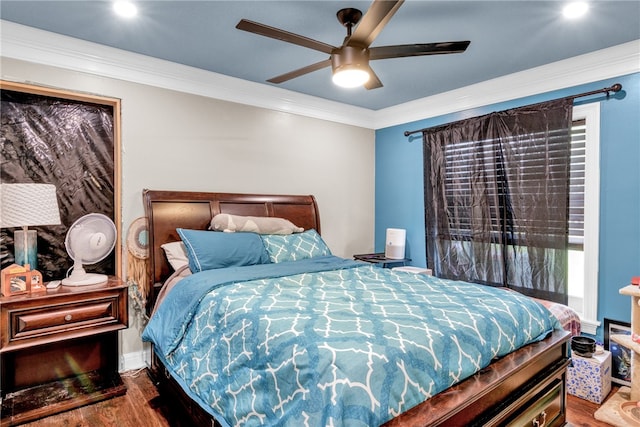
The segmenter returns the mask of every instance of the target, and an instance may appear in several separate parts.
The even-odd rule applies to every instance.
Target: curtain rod
[[[600,93],[605,93],[609,98],[610,92],[617,93],[622,89],[622,84],[616,83],[610,87],[608,87],[597,90],[592,91],[570,96],[564,97],[558,99],[574,99],[578,98],[592,95]],[[421,132],[427,128],[417,130],[409,131],[405,131],[403,136],[407,137],[415,133]]]

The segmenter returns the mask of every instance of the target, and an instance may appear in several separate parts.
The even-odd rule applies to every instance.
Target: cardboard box
[[[572,353],[572,366],[567,368],[567,392],[571,394],[598,404],[602,403],[611,391],[611,353],[605,350],[602,354],[595,354],[590,358],[580,357]]]

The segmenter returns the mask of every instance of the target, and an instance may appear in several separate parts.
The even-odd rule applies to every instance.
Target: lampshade
[[[48,225],[56,225],[61,223],[58,204],[56,194],[56,186],[49,184],[0,184],[0,199],[1,203],[0,216],[0,228]]]
[[[28,230],[27,226],[56,225],[61,223],[56,194],[56,186],[48,184],[0,184],[0,227],[22,227],[22,230],[14,231],[14,248],[15,264],[29,265],[32,270],[37,270],[37,238],[35,230]]]

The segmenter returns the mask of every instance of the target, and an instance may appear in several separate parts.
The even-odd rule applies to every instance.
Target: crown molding
[[[376,111],[294,92],[264,84],[252,82],[69,37],[6,21],[0,19],[0,56],[148,85],[289,113],[372,129],[378,129],[542,93],[591,82],[633,73],[640,71],[640,39],[631,42],[520,72]]]
[[[376,111],[374,122],[377,129],[421,120],[451,113],[521,98],[639,72],[640,68],[640,39],[627,43],[526,70],[450,91]]]
[[[6,21],[0,19],[0,56],[86,73],[184,92],[217,99],[315,118],[373,129],[373,111],[365,108],[352,106],[263,84],[248,81],[106,46]]]

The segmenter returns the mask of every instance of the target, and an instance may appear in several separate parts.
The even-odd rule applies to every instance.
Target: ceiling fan
[[[326,67],[332,66],[334,83],[346,87],[354,87],[363,85],[367,89],[374,89],[384,86],[369,65],[370,60],[415,56],[460,53],[464,52],[471,41],[443,42],[370,47],[371,44],[405,0],[388,1],[384,0],[374,0],[365,15],[359,9],[349,8],[342,9],[337,12],[337,20],[347,28],[347,34],[341,46],[337,47],[309,38],[245,19],[240,20],[236,28],[245,31],[295,44],[329,54],[330,58],[272,78],[266,81],[278,84]]]

